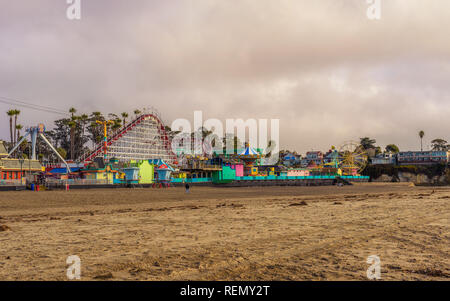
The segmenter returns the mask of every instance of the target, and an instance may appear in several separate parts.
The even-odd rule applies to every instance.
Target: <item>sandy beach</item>
[[[0,192],[0,199],[0,243],[0,280],[66,280],[66,257],[76,254],[81,259],[82,280],[367,280],[367,258],[373,254],[381,258],[381,280],[450,280],[450,187],[411,187],[406,184],[360,184],[346,187],[269,187],[235,188],[193,187],[189,195],[181,188],[159,189],[121,189],[26,192]]]

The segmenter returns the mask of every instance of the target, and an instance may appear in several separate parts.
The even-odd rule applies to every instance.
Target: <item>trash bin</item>
[[[35,190],[35,186],[32,182],[31,187],[31,191],[34,191]]]

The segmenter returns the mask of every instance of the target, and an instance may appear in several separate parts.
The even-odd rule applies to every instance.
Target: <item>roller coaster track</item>
[[[176,155],[172,152],[170,139],[165,129],[165,127],[159,116],[155,113],[147,113],[139,116],[135,119],[130,122],[125,126],[113,134],[107,141],[107,147],[111,146],[112,144],[120,139],[137,126],[147,119],[152,118],[156,121],[159,135],[162,141],[161,142],[170,158],[169,163],[173,163],[176,159]],[[97,144],[93,151],[85,154],[79,158],[78,162],[87,163],[93,161],[95,157],[101,156],[104,150],[104,146],[102,141],[102,143]]]

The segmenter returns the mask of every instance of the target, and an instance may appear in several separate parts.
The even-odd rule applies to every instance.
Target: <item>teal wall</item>
[[[300,176],[296,177],[278,176],[270,176],[264,177],[260,176],[256,177],[248,176],[243,177],[234,177],[234,180],[239,181],[256,181],[279,180],[312,180],[317,179],[315,180],[326,179],[335,179],[337,176]],[[191,179],[173,178],[170,180],[174,183],[184,183],[182,182],[191,183],[207,183],[211,182],[216,183],[228,183],[234,181],[229,178],[224,178],[224,180],[221,180],[220,173],[216,177],[210,178],[195,178]],[[343,176],[342,179],[369,179],[369,177],[363,176]]]
[[[230,166],[223,166],[221,171],[214,171],[212,175],[212,181],[215,183],[228,183],[234,181],[236,178],[236,170],[231,168]]]

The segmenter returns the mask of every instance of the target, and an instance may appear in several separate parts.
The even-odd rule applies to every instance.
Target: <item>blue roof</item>
[[[63,174],[67,173],[67,168],[56,168],[49,171],[49,172],[53,174]],[[70,168],[71,172],[76,172],[80,171],[81,168],[78,168],[72,167]]]
[[[240,153],[241,156],[256,155],[258,155],[258,152],[256,150],[251,147],[247,147],[242,153]]]

